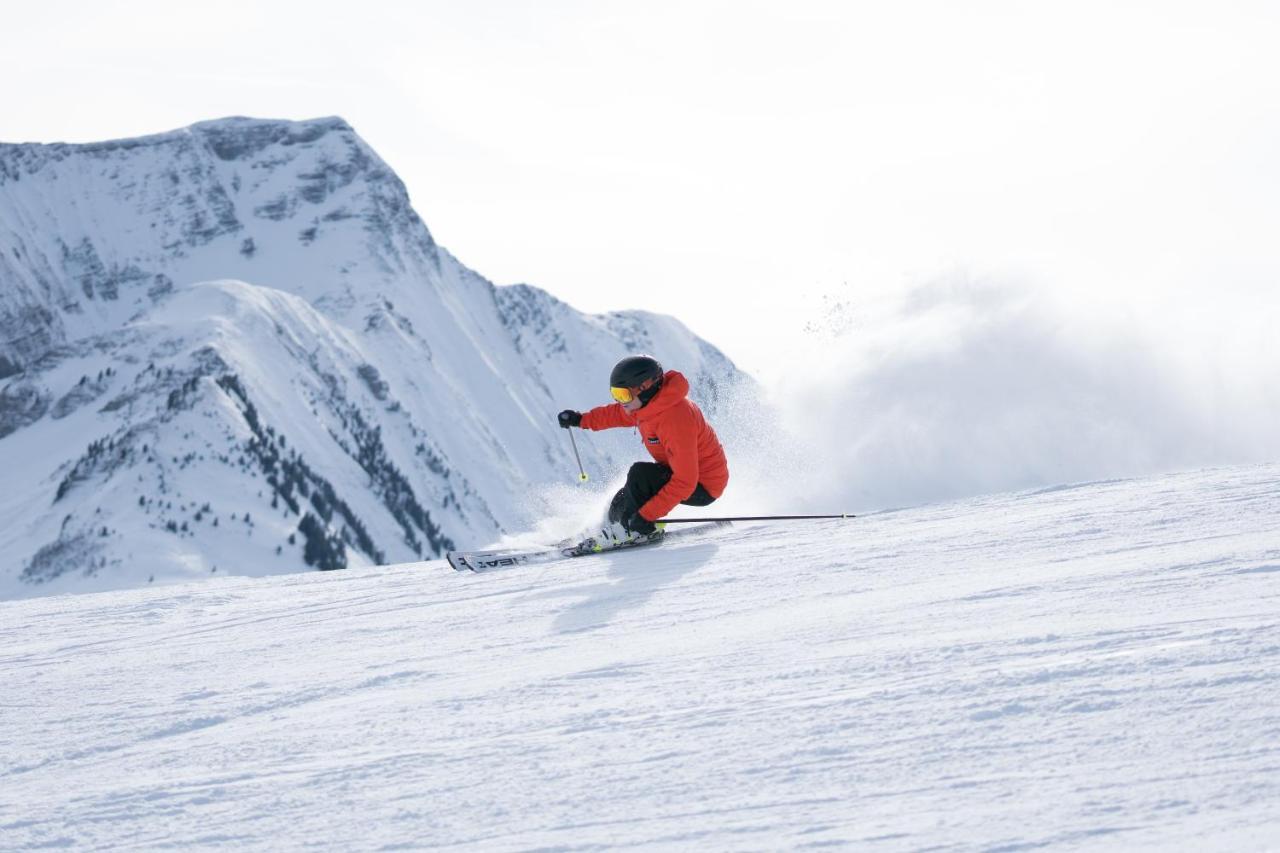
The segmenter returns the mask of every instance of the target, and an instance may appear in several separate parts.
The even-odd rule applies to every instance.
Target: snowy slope
[[[714,413],[731,388],[751,384],[724,356],[671,317],[639,311],[587,316],[531,285],[496,287],[436,245],[396,175],[344,121],[334,118],[302,122],[226,119],[154,136],[85,145],[0,145],[0,466],[7,480],[0,502],[0,598],[72,590],[99,590],[207,576],[218,571],[268,573],[409,561],[438,555],[455,542],[485,541],[530,527],[554,501],[548,487],[571,481],[577,467],[554,413],[607,402],[607,368],[626,353],[648,350],[689,375],[699,402]],[[594,488],[602,491],[635,454],[634,438],[607,434],[582,445]]]
[[[192,585],[0,603],[0,835],[6,848],[42,845],[253,848],[446,846],[480,850],[595,849],[619,844],[710,849],[785,849],[836,844],[871,849],[1275,849],[1280,837],[1280,466],[1268,465],[1001,495],[829,523],[747,527],[695,541],[486,575],[454,574],[441,561],[261,579],[223,578]]]

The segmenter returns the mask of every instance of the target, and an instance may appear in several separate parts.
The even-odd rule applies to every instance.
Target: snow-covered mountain
[[[259,573],[404,561],[437,555],[453,542],[472,544],[527,527],[548,508],[548,484],[571,481],[577,470],[565,435],[553,425],[556,410],[602,403],[608,367],[628,351],[647,350],[689,375],[700,403],[712,410],[744,378],[724,356],[673,318],[639,311],[587,316],[533,286],[495,287],[434,242],[393,171],[339,118],[294,123],[235,118],[143,138],[84,145],[0,145],[0,463],[6,485],[0,497],[0,596],[55,590],[112,588],[232,570]],[[600,489],[637,453],[631,436],[600,434],[580,447]]]
[[[503,572],[455,574],[443,561],[267,578],[217,578],[198,584],[0,603],[0,847],[314,849],[597,850],[615,846],[709,850],[1273,850],[1280,846],[1280,466],[1269,465],[1004,494],[835,522],[733,528],[699,539]]]

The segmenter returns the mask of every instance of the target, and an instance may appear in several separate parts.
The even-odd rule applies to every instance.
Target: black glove
[[[636,534],[647,536],[655,532],[656,528],[655,523],[646,519],[637,512],[625,518],[622,523],[625,529]]]
[[[571,410],[564,410],[559,413],[558,418],[558,423],[561,428],[580,427],[582,417],[581,413]]]

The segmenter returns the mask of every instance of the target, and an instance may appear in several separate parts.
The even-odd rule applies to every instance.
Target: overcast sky
[[[532,282],[587,311],[640,307],[673,314],[765,378],[795,366],[796,343],[834,300],[862,301],[947,274],[1013,278],[1103,304],[1120,300],[1139,311],[1226,303],[1244,313],[1274,301],[1280,262],[1280,4],[1264,2],[873,2],[861,3],[347,2],[97,2],[6,3],[0,35],[0,141],[79,141],[144,135],[230,114],[297,119],[344,116],[406,181],[415,206],[442,245],[496,283]]]

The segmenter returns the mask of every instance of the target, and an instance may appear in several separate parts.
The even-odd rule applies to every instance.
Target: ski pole
[[[571,443],[577,464],[579,468],[579,482],[587,482],[589,478],[582,465],[578,450],[576,446],[576,440],[574,437],[572,429],[567,430],[570,436]]]
[[[809,515],[781,515],[759,516],[686,518],[667,518],[659,519],[654,523],[668,523],[723,522],[746,521],[765,521],[819,519],[842,519],[857,518],[855,514],[843,514]]]

